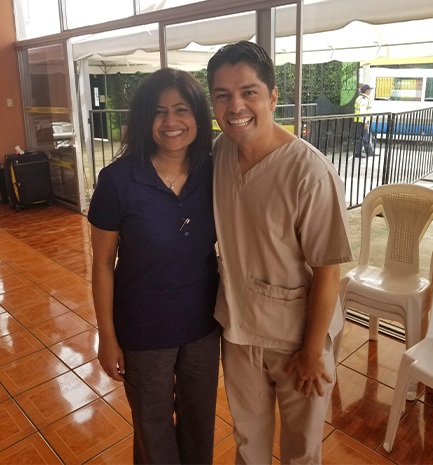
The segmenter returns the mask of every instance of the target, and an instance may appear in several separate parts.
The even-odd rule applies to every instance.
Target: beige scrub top
[[[224,329],[224,338],[233,343],[292,351],[301,348],[313,267],[342,263],[353,260],[351,249],[343,183],[327,158],[311,145],[300,139],[286,143],[267,156],[242,176],[238,160],[237,146],[222,133],[214,143],[214,210],[218,242],[221,282],[217,300],[215,316]],[[328,333],[333,340],[342,327],[343,321],[340,300],[337,304]]]

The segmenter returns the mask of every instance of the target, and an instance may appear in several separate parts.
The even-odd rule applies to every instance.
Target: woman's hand
[[[119,381],[123,381],[124,377],[123,376],[125,372],[124,358],[122,349],[119,346],[116,339],[109,341],[100,341],[98,351],[98,359],[101,366],[107,374],[110,377],[114,380]]]

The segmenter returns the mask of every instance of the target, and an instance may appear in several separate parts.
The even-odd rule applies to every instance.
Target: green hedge
[[[302,72],[302,103],[315,103],[322,91],[334,105],[343,105],[352,98],[356,91],[357,87],[358,63],[344,63],[333,61],[328,63],[304,65]],[[107,75],[107,109],[125,109],[129,108],[130,101],[137,87],[147,75],[140,72],[133,74],[121,74]],[[294,96],[295,65],[289,63],[276,67],[277,86],[279,91],[278,104],[294,104]],[[206,78],[206,70],[191,72],[202,84],[210,100]]]

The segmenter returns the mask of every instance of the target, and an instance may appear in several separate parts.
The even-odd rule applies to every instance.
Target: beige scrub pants
[[[334,384],[322,380],[326,396],[311,395],[308,399],[301,393],[296,391],[294,386],[295,378],[285,373],[284,369],[288,362],[290,354],[253,346],[233,344],[223,339],[222,346],[222,357],[226,390],[230,408],[234,423],[234,435],[237,446],[236,464],[260,465],[271,464],[275,427],[275,413],[277,400],[281,419],[280,443],[281,453],[281,464],[312,465],[321,465],[321,458],[323,427],[332,390]],[[332,343],[328,336],[324,354],[326,371],[335,378],[335,367]]]

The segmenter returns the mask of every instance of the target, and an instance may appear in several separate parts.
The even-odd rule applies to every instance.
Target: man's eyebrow
[[[240,88],[243,89],[250,89],[255,87],[259,87],[259,84],[255,83],[250,83],[252,84],[245,85]]]
[[[259,85],[255,83],[251,83],[253,84],[248,84],[241,87],[240,89],[243,90],[247,90],[253,88],[259,87]],[[215,87],[212,91],[212,92],[221,91],[226,91],[229,90],[223,87]]]
[[[221,91],[225,91],[228,89],[221,87],[214,87],[212,90],[212,92]]]

